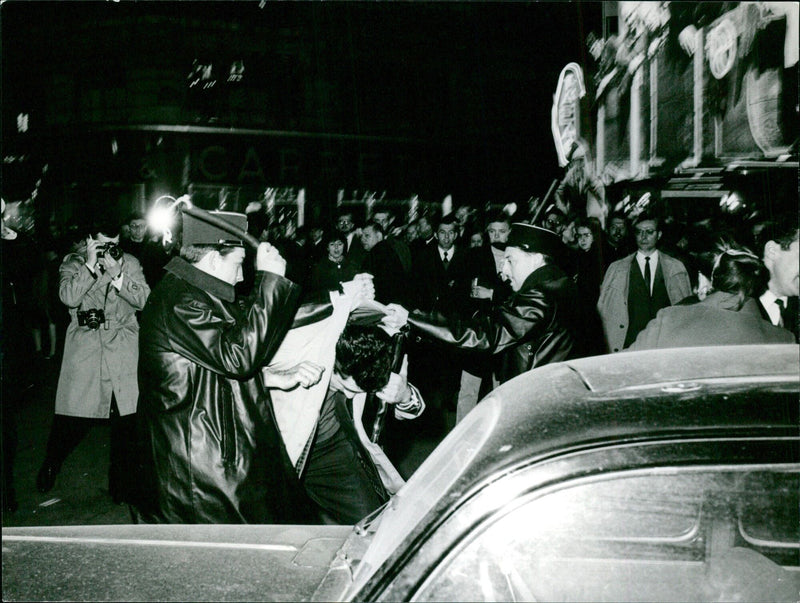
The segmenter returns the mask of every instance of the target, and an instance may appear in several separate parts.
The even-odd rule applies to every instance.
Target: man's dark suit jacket
[[[413,273],[414,289],[414,302],[411,306],[426,311],[454,311],[461,312],[466,311],[469,299],[469,277],[467,255],[463,249],[456,247],[451,248],[454,252],[447,269],[445,269],[436,244],[432,243],[421,250],[415,258]]]
[[[351,264],[359,271],[367,255],[367,251],[362,244],[358,233],[355,233],[349,246],[346,251],[345,256]]]
[[[366,272],[372,274],[375,288],[375,299],[383,304],[394,303],[407,306],[414,300],[411,291],[411,272],[406,270],[400,258],[389,240],[383,240],[376,244],[367,254],[361,266],[361,272]]]

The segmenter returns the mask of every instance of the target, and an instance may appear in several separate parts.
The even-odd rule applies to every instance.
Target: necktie
[[[649,295],[651,292],[651,275],[650,260],[649,256],[645,258],[644,279],[646,283]]]
[[[443,254],[443,265],[445,269],[447,269],[449,264],[449,251],[445,251]]]
[[[785,305],[783,299],[775,299],[775,304],[779,307],[780,313],[779,318],[777,326],[785,327]]]

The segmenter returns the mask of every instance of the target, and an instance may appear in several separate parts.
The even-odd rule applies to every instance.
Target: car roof
[[[628,387],[650,385],[715,377],[730,379],[741,378],[760,379],[774,377],[797,377],[800,370],[800,346],[791,344],[783,345],[721,346],[665,349],[629,352],[570,361],[565,364],[580,376],[589,389],[596,392],[617,390]]]
[[[701,437],[724,433],[785,430],[798,432],[798,390],[800,386],[800,347],[793,344],[780,345],[728,346],[668,349],[615,354],[558,363],[530,371],[498,387],[477,406],[500,406],[495,426],[475,460],[478,473],[558,450],[611,443],[694,433]],[[766,395],[753,400],[752,391],[767,389],[785,392],[780,403]]]

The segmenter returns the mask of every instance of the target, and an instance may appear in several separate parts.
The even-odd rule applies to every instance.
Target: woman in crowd
[[[312,295],[320,292],[338,290],[340,287],[340,283],[352,280],[358,269],[345,257],[346,243],[345,236],[336,231],[332,231],[328,236],[325,243],[325,248],[327,252],[327,256],[318,261],[313,267],[308,286],[307,294]]]
[[[756,298],[764,288],[768,279],[768,271],[760,259],[745,249],[726,248],[715,259],[711,277],[712,291],[701,301],[694,295],[679,304],[662,309],[640,334],[629,349],[634,350],[712,345],[730,345],[762,343],[794,343],[794,337],[788,330],[774,326],[761,316]]]

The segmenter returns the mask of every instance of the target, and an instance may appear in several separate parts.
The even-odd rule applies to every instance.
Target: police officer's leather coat
[[[137,505],[142,521],[177,523],[307,523],[311,516],[310,506],[287,455],[274,420],[272,408],[260,372],[279,345],[292,322],[300,289],[282,276],[258,271],[252,296],[245,304],[235,303],[234,287],[201,271],[179,257],[166,266],[167,273],[152,293],[142,314],[139,369],[140,399],[145,464],[144,483],[153,496],[145,496]]]
[[[430,314],[412,313],[409,317],[409,323],[414,331],[439,341],[456,346],[460,349],[501,355],[497,376],[501,383],[535,367],[580,356],[576,335],[580,329],[579,318],[576,314],[577,300],[574,284],[561,269],[554,265],[545,265],[529,275],[519,290],[490,312],[476,313],[468,319],[434,313]]]

